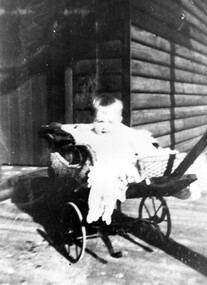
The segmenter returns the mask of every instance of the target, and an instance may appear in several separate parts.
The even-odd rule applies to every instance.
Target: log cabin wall
[[[200,0],[195,1],[183,0],[155,0],[131,0],[130,30],[131,86],[131,126],[136,129],[145,128],[152,132],[155,137],[157,137],[162,146],[175,148],[181,151],[189,151],[207,129],[207,51],[206,47],[207,43],[207,2]]]

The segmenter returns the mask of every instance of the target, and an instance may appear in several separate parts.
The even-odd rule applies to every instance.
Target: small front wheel
[[[169,210],[166,202],[164,198],[162,197],[143,197],[140,203],[139,210],[139,219],[153,223],[162,233],[166,239],[168,239],[170,235],[171,231],[171,219]]]
[[[73,263],[75,263],[80,260],[83,256],[85,251],[86,243],[86,230],[84,225],[83,224],[83,218],[81,213],[79,209],[74,203],[70,202],[69,202],[67,203],[66,203],[62,211],[61,220],[61,231],[62,239],[65,251],[66,254],[68,259]]]

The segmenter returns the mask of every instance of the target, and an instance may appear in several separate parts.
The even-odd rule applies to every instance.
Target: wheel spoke
[[[155,201],[154,197],[150,198],[152,199],[152,203],[154,212],[154,214],[156,214],[156,210]]]
[[[144,202],[144,207],[150,219],[152,217],[148,208],[146,204]]]
[[[155,215],[157,215],[157,214],[161,208],[162,206],[162,204],[161,203],[157,209],[156,211],[155,209]]]

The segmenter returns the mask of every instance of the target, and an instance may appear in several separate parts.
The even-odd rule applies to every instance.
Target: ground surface
[[[55,237],[53,229],[57,229],[56,217],[54,213],[54,209],[47,205],[47,201],[42,199],[36,204],[29,205],[19,204],[17,199],[10,199],[0,203],[0,284],[28,284],[32,285],[79,284],[100,284],[109,285],[113,284],[174,285],[183,284],[192,285],[196,284],[203,285],[207,283],[207,192],[203,192],[201,198],[195,201],[189,200],[180,200],[172,197],[166,198],[170,210],[172,221],[172,229],[171,238],[167,244],[162,244],[156,238],[157,234],[149,229],[136,229],[129,235],[133,240],[132,242],[118,235],[112,236],[111,240],[115,248],[122,249],[123,257],[117,259],[110,256],[106,247],[100,238],[87,240],[86,252],[82,260],[75,264],[70,263],[62,254],[45,240],[39,230],[49,233],[49,237]],[[130,200],[123,204],[123,212],[136,218],[139,200]],[[35,198],[28,194],[28,199]],[[49,182],[44,186],[49,188]],[[154,238],[150,241],[149,236]],[[26,189],[25,185],[21,189]]]

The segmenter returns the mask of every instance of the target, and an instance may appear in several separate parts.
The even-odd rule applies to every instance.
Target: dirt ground
[[[171,197],[166,198],[170,210],[172,222],[172,232],[168,243],[162,243],[155,231],[140,224],[134,227],[133,234],[128,234],[128,238],[118,235],[110,236],[114,248],[122,250],[122,258],[111,258],[102,238],[88,239],[84,256],[78,263],[74,264],[70,262],[64,257],[56,246],[55,233],[58,227],[57,213],[43,197],[35,204],[30,205],[17,203],[14,199],[9,199],[0,203],[0,284],[21,284],[40,285],[71,284],[75,285],[94,284],[112,284],[175,285],[181,284],[194,285],[207,284],[207,203],[207,191],[202,193],[201,198],[195,201],[189,200],[181,200]],[[128,200],[122,205],[123,213],[136,218],[140,199],[135,200]],[[47,233],[46,240],[43,233]],[[50,244],[51,239],[53,244]]]

